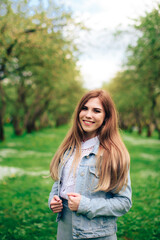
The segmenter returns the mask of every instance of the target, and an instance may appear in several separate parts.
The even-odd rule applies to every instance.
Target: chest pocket
[[[95,166],[89,166],[88,181],[88,189],[90,192],[94,192],[94,191],[98,185],[99,180],[99,176],[98,176]]]

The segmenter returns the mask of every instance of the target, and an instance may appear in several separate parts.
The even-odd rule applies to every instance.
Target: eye
[[[84,107],[83,105],[82,110],[88,110],[88,109],[85,105]]]
[[[94,109],[94,112],[99,113],[102,111],[98,109]]]

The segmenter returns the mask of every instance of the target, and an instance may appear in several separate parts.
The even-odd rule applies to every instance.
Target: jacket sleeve
[[[54,195],[58,195],[58,181],[55,181],[52,187],[52,189],[49,195],[48,203],[49,209],[50,207],[50,203]]]
[[[118,217],[123,215],[128,212],[132,205],[132,201],[131,199],[132,195],[131,186],[130,174],[129,173],[127,186],[124,191],[124,187],[119,193],[113,194],[113,197],[108,199],[102,198],[91,198],[91,199],[82,195],[77,213],[83,214],[87,216],[90,219],[100,216],[113,216]]]

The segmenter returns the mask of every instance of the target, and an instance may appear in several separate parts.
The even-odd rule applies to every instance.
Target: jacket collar
[[[95,155],[97,154],[99,147],[100,143],[99,138],[97,142],[97,143],[94,147],[93,151],[91,153]]]

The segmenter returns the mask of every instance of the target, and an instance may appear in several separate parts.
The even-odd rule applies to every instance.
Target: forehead
[[[96,98],[92,98],[87,101],[87,102],[83,105],[88,106],[95,108],[99,108],[103,109],[103,106],[99,98],[97,96]]]

